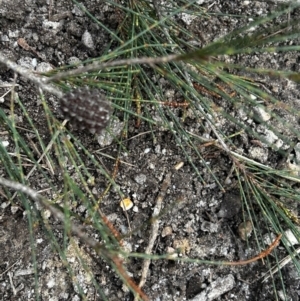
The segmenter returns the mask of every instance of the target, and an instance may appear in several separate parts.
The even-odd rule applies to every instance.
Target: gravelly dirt
[[[171,248],[183,247],[181,256],[205,259],[214,259],[230,261],[244,259],[256,255],[255,243],[250,241],[250,246],[240,239],[237,229],[242,220],[239,194],[234,187],[225,193],[220,190],[209,172],[202,168],[201,175],[207,184],[203,186],[192,168],[186,163],[179,171],[173,174],[164,204],[170,208],[161,219],[159,235],[154,250],[156,254],[164,254]],[[34,1],[0,0],[0,51],[21,64],[32,67],[32,60],[36,59],[38,64],[46,62],[55,67],[74,61],[74,57],[80,60],[100,56],[110,41],[109,35],[89,19],[69,0],[56,1],[51,8],[46,0]],[[215,266],[165,261],[153,261],[144,290],[151,300],[191,300],[201,292],[210,291],[211,295],[201,296],[198,300],[274,300],[272,279],[262,284],[260,278],[267,268],[260,261],[242,267]],[[126,146],[128,151],[126,158],[127,165],[120,165],[116,182],[132,198],[139,211],[127,211],[132,229],[136,229],[151,217],[153,207],[165,176],[175,164],[183,160],[183,155],[170,132],[157,129],[155,142],[151,133],[147,134],[148,126],[144,124],[137,130],[132,122],[129,128],[130,138]],[[29,228],[21,207],[13,213],[8,201],[1,197],[0,282],[0,297],[4,300],[34,300],[34,269],[32,263]],[[37,267],[39,271],[39,290],[42,300],[80,300],[78,289],[73,284],[60,258],[52,250],[42,229],[38,227],[34,229],[37,246]],[[86,253],[85,247],[75,241],[93,272],[97,281],[102,284],[110,300],[133,300],[132,295],[122,289],[122,283],[105,262],[95,259]],[[299,71],[299,58],[297,53],[281,54],[270,54],[225,58],[229,62],[257,68],[280,69]],[[215,17],[200,23],[195,20],[186,27],[201,37],[203,45],[248,22],[245,18]],[[238,15],[245,14],[250,18],[268,13],[278,6],[273,2],[253,1],[247,5],[242,1],[221,1],[205,1],[203,5],[218,13]],[[35,89],[26,79],[18,78],[18,93],[47,145],[51,138],[45,125],[46,120]],[[277,97],[299,109],[299,87],[284,79],[270,79],[257,76],[257,80]],[[69,244],[67,256],[75,276],[79,279],[88,300],[102,300],[96,293],[96,289],[76,259],[74,245]],[[118,25],[118,13],[101,1],[81,1],[90,12],[113,30]],[[102,202],[102,209],[118,229],[126,231],[127,221],[118,204],[118,196],[113,194]],[[232,165],[227,156],[216,149],[212,156],[207,156],[211,168],[224,182]],[[286,290],[290,300],[299,300],[298,276],[292,266],[287,266],[283,271]],[[128,241],[135,252],[143,252],[148,243],[149,229],[140,229]],[[251,142],[251,138],[246,135],[236,141],[236,146],[255,157],[255,146]],[[92,135],[84,135],[79,132],[80,142],[92,152],[99,149],[99,145]],[[259,156],[255,159],[276,167],[279,159],[268,149],[264,149],[265,157]],[[138,281],[141,267],[141,260],[132,259],[127,265],[129,271]],[[283,137],[294,138],[291,130],[272,119],[272,126],[278,130]],[[43,177],[36,174],[31,177],[31,189],[43,190]],[[13,73],[0,65],[0,82],[12,82]],[[225,133],[233,133],[232,125],[220,116],[220,126]],[[284,115],[280,109],[274,109],[275,113],[289,120],[293,127],[300,130],[298,121]],[[18,38],[22,38],[35,50],[27,50],[17,45]],[[55,97],[49,96],[48,100],[55,114],[59,114]],[[214,287],[225,288],[221,296],[213,297]],[[60,224],[53,221],[57,237],[62,238]],[[193,120],[186,119],[185,127],[197,130]],[[116,147],[112,145],[104,150],[111,155],[118,153]],[[103,158],[103,164],[112,170],[112,162]],[[13,138],[3,133],[0,139],[10,141]],[[0,105],[9,114],[7,102]],[[291,18],[299,18],[299,11],[295,11]],[[241,118],[238,112],[231,112],[234,117]],[[61,177],[57,176],[56,184],[59,188]],[[253,129],[257,130],[260,125],[253,122]],[[21,112],[18,125],[23,126]],[[101,193],[101,180],[96,188]],[[49,14],[56,23],[49,23]],[[92,43],[87,36],[86,31],[92,36]],[[81,42],[84,34],[88,42]],[[180,109],[174,109],[175,114],[180,114]],[[274,280],[276,284],[281,281],[275,276]],[[218,105],[226,107],[220,99]],[[91,162],[85,164],[92,170]],[[201,170],[201,163],[195,162]],[[93,175],[99,175],[94,169]]]

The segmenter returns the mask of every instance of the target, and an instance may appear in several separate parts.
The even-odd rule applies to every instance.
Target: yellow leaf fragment
[[[133,206],[133,202],[128,198],[124,199],[120,202],[120,204],[121,208],[125,211],[126,211],[132,208]]]

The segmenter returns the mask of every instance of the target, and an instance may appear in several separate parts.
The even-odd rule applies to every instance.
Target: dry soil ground
[[[210,174],[203,170],[202,175],[208,185],[202,186],[190,165],[186,163],[172,178],[165,201],[170,207],[162,217],[159,234],[154,250],[156,254],[166,253],[168,249],[184,245],[181,256],[204,259],[237,260],[254,256],[257,252],[254,246],[248,245],[238,237],[237,228],[242,221],[240,214],[241,204],[238,191],[229,189],[225,194],[219,190]],[[56,67],[78,60],[100,56],[110,39],[109,35],[96,25],[69,0],[54,1],[38,0],[0,0],[0,51],[23,66],[42,69],[50,65]],[[274,300],[274,286],[280,281],[276,276],[262,284],[261,275],[267,270],[261,261],[237,267],[200,265],[160,260],[152,262],[144,290],[151,300],[192,300],[196,295],[199,300]],[[138,210],[128,212],[132,229],[137,228],[151,217],[153,207],[164,177],[173,166],[184,158],[171,133],[157,129],[155,142],[151,134],[137,135],[149,131],[146,124],[137,129],[132,124],[129,128],[129,137],[135,138],[128,140],[126,162],[130,164],[120,166],[117,182],[133,199]],[[34,277],[28,224],[21,209],[14,211],[7,200],[1,196],[0,219],[0,300],[34,300]],[[42,300],[80,300],[78,289],[71,280],[59,257],[53,252],[42,229],[35,229],[37,244],[37,265],[39,272],[39,291]],[[278,7],[277,3],[261,1],[218,1],[205,1],[202,5],[218,13],[238,15],[259,16],[270,12]],[[228,57],[229,62],[242,64],[256,68],[283,69],[299,71],[299,55],[295,53]],[[95,278],[104,288],[109,300],[132,300],[132,295],[122,288],[122,282],[104,261],[91,259],[79,243],[93,271]],[[220,18],[216,16],[200,23],[195,20],[186,27],[200,36],[204,44],[227,33],[245,23],[245,18]],[[18,93],[45,141],[50,139],[36,89],[29,81],[20,77],[18,81]],[[266,78],[256,78],[264,82],[275,97],[289,101],[298,109],[299,89],[284,79],[266,82]],[[74,275],[80,283],[88,300],[101,300],[94,286],[75,259],[74,250],[70,244],[67,256],[72,264]],[[93,15],[112,29],[117,26],[115,12],[102,1],[85,1],[81,1]],[[102,203],[102,209],[118,229],[126,229],[127,221],[114,195]],[[283,272],[287,295],[293,300],[299,300],[299,278],[292,266],[287,266]],[[210,167],[224,180],[232,166],[226,155],[218,153],[210,158]],[[149,229],[140,229],[129,241],[134,251],[144,251],[148,243]],[[92,152],[100,148],[95,138],[89,134],[78,133],[81,143]],[[130,273],[138,281],[142,260],[131,259],[127,266]],[[275,166],[278,158],[268,148],[264,153],[263,163]],[[31,178],[31,187],[37,190],[44,189],[42,175],[34,174]],[[2,66],[0,70],[0,83],[12,82],[13,73]],[[59,114],[55,97],[49,96],[48,100],[55,114]],[[252,149],[248,137],[238,142],[241,148]],[[82,40],[86,31],[92,36],[92,46]],[[193,130],[198,130],[193,120],[187,120],[185,126]],[[34,51],[16,43],[22,37]],[[116,147],[112,144],[104,150],[112,155],[116,153]],[[57,231],[55,235],[59,238],[61,229],[59,223],[51,220]],[[8,99],[0,104],[4,111],[9,113]],[[10,141],[11,137],[1,131],[1,140]],[[232,131],[225,121],[222,125],[224,133]],[[112,162],[103,158],[103,163],[111,170]],[[170,206],[180,195],[182,200],[177,206]],[[300,18],[299,11],[295,11],[291,18]],[[19,126],[25,126],[20,112]],[[84,213],[84,209],[78,206],[77,213]],[[86,165],[92,170],[91,163],[87,160]],[[56,174],[58,187],[61,178]],[[256,155],[249,150],[249,157]],[[6,91],[0,87],[1,95]],[[179,114],[181,109],[173,109]]]

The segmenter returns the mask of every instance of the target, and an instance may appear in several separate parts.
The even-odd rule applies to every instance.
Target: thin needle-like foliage
[[[100,244],[87,243],[86,248],[92,248],[93,255],[99,256],[111,266],[137,298],[148,300],[146,296],[128,274],[125,267],[125,259],[133,258],[173,260],[169,254],[157,255],[127,252],[121,244],[118,231],[109,223],[101,210],[101,202],[112,190],[119,195],[120,201],[126,197],[126,193],[120,189],[115,180],[118,167],[122,162],[122,153],[127,151],[126,142],[130,137],[130,125],[134,124],[138,129],[142,124],[147,126],[153,140],[159,131],[170,132],[181,153],[184,161],[190,165],[199,182],[204,185],[212,180],[222,192],[229,189],[209,161],[208,154],[217,151],[226,157],[232,166],[235,189],[239,190],[242,202],[243,217],[252,223],[258,254],[277,254],[275,243],[270,250],[260,229],[264,229],[269,235],[271,242],[277,237],[281,240],[299,275],[300,267],[295,255],[295,248],[290,245],[284,233],[288,228],[299,239],[299,220],[290,205],[300,202],[298,189],[299,181],[298,173],[287,167],[265,165],[236,151],[236,140],[245,134],[270,148],[277,155],[287,160],[289,153],[267,142],[266,138],[231,112],[241,110],[248,116],[253,117],[253,107],[260,107],[290,132],[290,136],[281,133],[275,126],[263,120],[258,121],[285,143],[293,145],[300,139],[300,133],[289,119],[299,118],[299,111],[273,96],[256,81],[256,76],[266,76],[269,80],[283,78],[299,83],[300,74],[289,70],[274,70],[258,69],[226,62],[224,56],[248,55],[279,52],[300,51],[298,21],[290,20],[272,27],[272,22],[296,9],[300,5],[292,4],[265,17],[257,18],[252,22],[207,45],[199,48],[200,41],[177,21],[176,16],[182,12],[203,20],[212,16],[193,1],[167,1],[159,9],[148,1],[126,1],[126,5],[116,1],[105,1],[119,12],[119,26],[114,30],[109,29],[86,10],[83,5],[74,1],[82,11],[111,36],[111,43],[102,56],[82,63],[91,70],[83,73],[73,72],[78,66],[64,66],[44,75],[49,83],[62,92],[81,86],[87,86],[104,91],[112,103],[115,118],[122,121],[122,131],[113,137],[117,155],[113,157],[101,150],[111,161],[110,171],[101,161],[100,153],[86,148],[76,136],[57,120],[47,102],[47,97],[41,92],[39,96],[45,113],[45,119],[50,137],[46,138],[39,130],[37,122],[28,112],[21,100],[15,94],[8,112],[0,109],[0,118],[3,127],[13,135],[14,153],[9,153],[0,142],[0,155],[6,178],[31,188],[30,171],[39,174],[47,189],[40,192],[47,200],[41,208],[34,198],[30,203],[25,190],[15,188],[18,192],[14,192],[3,183],[4,195],[13,203],[21,203],[28,217],[36,279],[36,293],[39,295],[34,232],[35,222],[42,226],[53,247],[59,254],[71,277],[74,273],[66,255],[74,234],[79,235],[74,229],[75,222],[92,228],[99,238]],[[55,234],[55,230],[46,217],[48,208],[54,208],[64,215],[62,242]],[[93,275],[93,271],[75,243],[75,248],[82,268],[90,275],[97,292],[104,300],[109,298]],[[176,55],[172,61],[153,63],[131,63],[132,59],[143,57],[153,58],[166,57]],[[190,131],[184,121],[191,117],[199,126],[199,132],[210,132],[213,138],[206,138]],[[93,170],[97,170],[105,184],[101,196],[97,198],[93,192],[95,178]],[[176,258],[176,260],[198,264],[227,264],[217,260],[203,260],[199,258]],[[26,121],[26,128],[18,127],[14,119],[14,109],[19,108]],[[33,154],[32,148],[28,146],[28,135],[33,135],[40,151],[39,155]],[[277,289],[285,290],[282,273],[278,268],[279,281],[274,282],[274,295]],[[127,64],[101,68],[102,64],[109,63],[117,60],[126,60]],[[165,87],[176,90],[176,99],[166,99]],[[74,210],[79,204],[86,208],[86,216],[79,216]],[[86,297],[80,283],[76,283],[80,296]],[[271,268],[274,263],[265,257],[266,268]],[[274,108],[282,108],[286,116],[280,116]],[[225,119],[232,131],[220,125]],[[203,178],[202,169],[208,170],[209,177]],[[62,183],[57,183],[55,175],[61,174]],[[164,78],[165,86],[157,83],[158,78]],[[105,130],[112,136],[112,124]],[[218,102],[222,99],[226,102],[227,108]],[[279,258],[275,256],[275,265],[279,266]],[[254,27],[258,28],[253,32],[248,30]],[[140,229],[131,229],[132,233]]]

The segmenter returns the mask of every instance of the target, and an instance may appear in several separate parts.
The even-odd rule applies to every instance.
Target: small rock
[[[80,65],[82,61],[77,57],[73,56],[71,57],[67,60],[67,63],[70,65],[76,65],[74,64]]]
[[[271,116],[272,115],[265,111],[265,110],[262,106],[257,106],[253,109],[256,116],[260,121],[264,121],[265,122],[269,120],[270,120]]]
[[[32,64],[32,58],[28,57],[22,57],[18,60],[18,64],[23,67],[28,69],[33,70],[34,68],[34,66]]]
[[[103,147],[110,145],[113,141],[114,137],[117,137],[121,132],[123,128],[124,123],[120,121],[117,117],[113,116],[112,115],[111,120],[109,126],[109,133],[108,131],[104,131],[99,135],[97,137],[98,142],[102,148]]]
[[[252,227],[252,223],[248,220],[249,221],[246,221],[240,224],[238,228],[238,232],[241,239],[245,241],[250,236],[253,229]]]
[[[6,35],[1,35],[1,42],[9,42],[9,37]]]
[[[151,148],[147,148],[144,150],[144,154],[146,154],[150,152],[151,150]]]
[[[26,269],[18,270],[14,273],[14,277],[24,276],[34,274],[34,270],[33,268],[30,268]]]
[[[298,177],[300,174],[300,166],[297,164],[292,163],[290,162],[286,162],[285,167],[284,165],[284,169],[286,169],[290,171],[291,175]]]
[[[244,107],[242,107],[238,109],[237,113],[239,117],[243,120],[244,120],[248,119],[249,115],[248,117],[248,112],[246,111]]]
[[[206,288],[206,290],[197,295],[192,299],[189,300],[192,301],[209,301],[217,299],[218,297],[234,288],[235,284],[234,276],[230,274],[226,277],[222,278],[218,277],[216,281],[212,282],[210,286]]]
[[[12,214],[15,214],[19,209],[19,207],[17,206],[11,206],[11,210]]]
[[[215,223],[212,223],[207,221],[203,221],[201,224],[201,230],[205,232],[216,233],[219,231],[219,225]]]
[[[295,237],[294,233],[289,229],[285,231],[285,236],[287,240],[287,245],[290,246],[294,245],[299,244],[299,240]]]
[[[181,13],[180,15],[180,19],[187,25],[190,25],[193,21],[193,20],[197,18],[197,16],[195,15],[185,13]]]
[[[37,65],[36,70],[36,71],[41,73],[45,73],[53,69],[53,68],[50,64],[45,62],[41,62],[41,63]]]
[[[135,176],[134,179],[137,183],[142,185],[143,184],[145,183],[147,179],[146,175],[142,174],[139,174]]]
[[[177,254],[175,249],[171,247],[167,247],[166,249],[166,253],[169,254],[168,258],[173,259],[178,257],[178,254]]]
[[[94,49],[95,48],[94,44],[93,39],[90,33],[86,30],[82,36],[82,42],[86,47],[90,49]]]
[[[280,300],[285,301],[293,301],[293,300],[292,298],[287,296],[286,291],[280,290],[278,291],[278,295],[280,299]]]
[[[9,141],[2,141],[0,140],[1,145],[5,148],[8,147],[9,143]]]
[[[48,219],[51,217],[51,211],[47,209],[46,208],[43,212],[43,218]]]
[[[268,234],[268,233],[263,236],[263,241],[266,245],[270,246],[274,241],[276,239],[276,235],[272,233],[273,234]]]
[[[60,22],[54,22],[46,20],[44,20],[42,26],[43,28],[47,30],[52,31],[55,33],[59,32],[62,28],[62,25],[64,25]]]
[[[276,136],[276,134],[270,130],[266,129],[265,131],[265,135],[264,137],[268,145],[270,145],[274,143],[278,140],[278,136]]]
[[[73,10],[72,8],[72,13],[76,16],[81,17],[85,15],[83,14],[85,14],[83,10],[82,10],[76,5],[75,4]],[[85,8],[83,4],[81,3],[79,4]]]
[[[168,226],[164,227],[162,231],[161,236],[164,237],[171,235],[173,231],[171,226]]]
[[[197,276],[194,276],[189,279],[186,291],[187,293],[188,298],[195,296],[195,295],[200,293],[203,289],[202,286],[203,281],[201,277]]]
[[[207,293],[208,300],[213,300],[217,298],[226,292],[230,291],[235,285],[235,283],[234,276],[230,274],[227,277],[221,278],[220,277],[215,281],[211,283],[211,288],[208,288],[208,295]]]
[[[262,147],[258,147],[254,146],[256,147],[251,147],[249,150],[249,154],[251,158],[257,160],[262,163],[265,163],[267,161],[268,157],[268,150],[266,149],[260,148]]]

